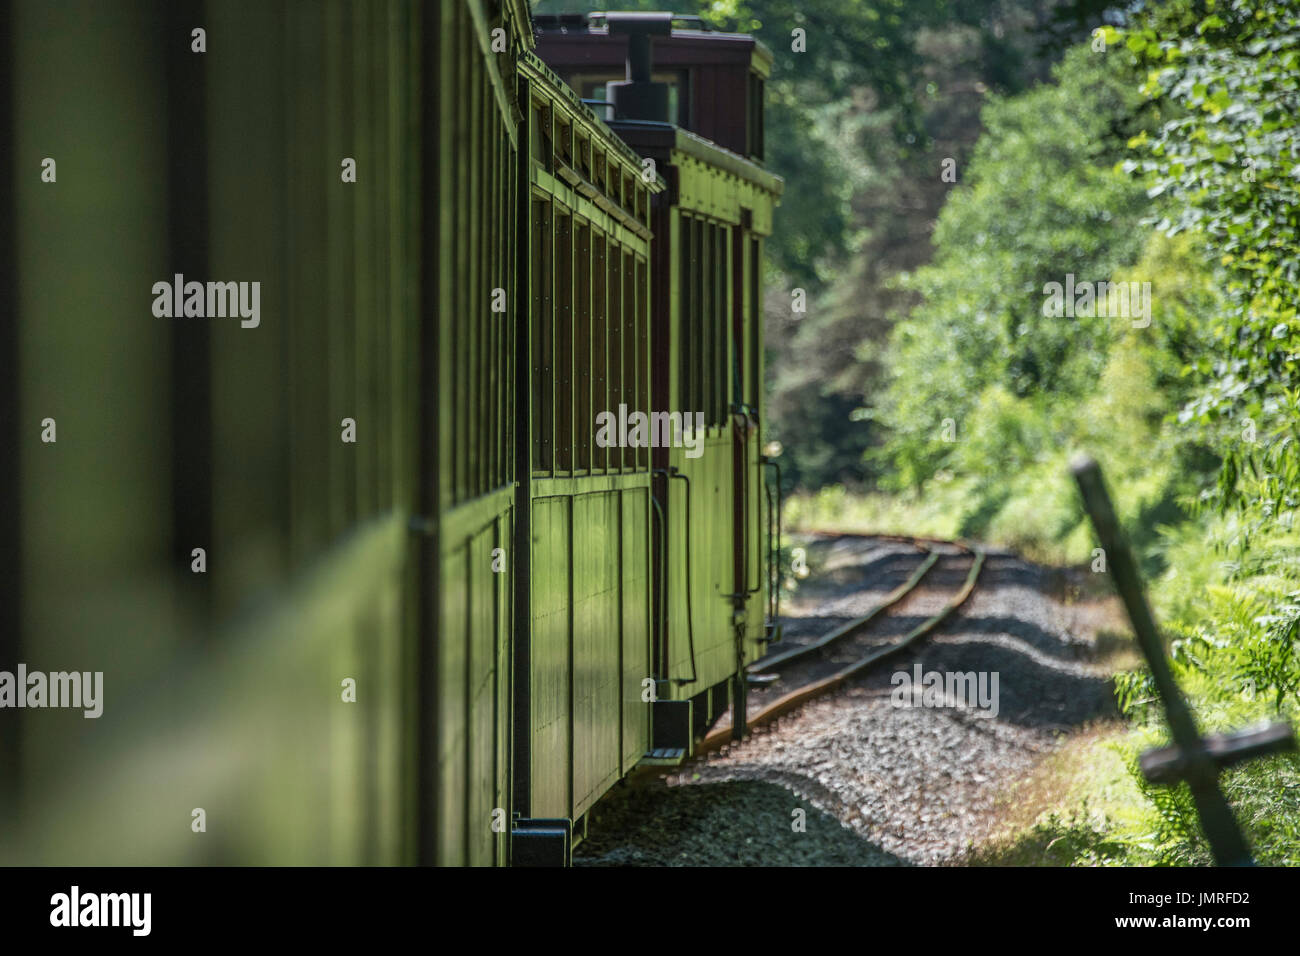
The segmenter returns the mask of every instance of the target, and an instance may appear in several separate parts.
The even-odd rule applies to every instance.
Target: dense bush
[[[1092,543],[1064,467],[1072,449],[1087,448],[1101,458],[1121,512],[1145,559],[1177,677],[1191,695],[1203,728],[1221,730],[1260,718],[1300,715],[1300,537],[1293,528],[1300,497],[1300,332],[1296,326],[1300,287],[1300,166],[1294,153],[1300,90],[1300,3],[1172,3],[1145,10],[1125,31],[1104,30],[1105,56],[1090,45],[1072,51],[1057,71],[1057,84],[990,105],[968,185],[953,193],[940,218],[934,263],[909,278],[923,300],[894,331],[891,384],[875,415],[892,430],[883,452],[902,491],[955,498],[958,530],[1019,546],[1031,553],[1080,561]],[[1180,864],[1209,860],[1186,791],[1148,787],[1136,772],[1137,750],[1168,741],[1146,672],[1140,669],[1118,679],[1119,702],[1138,728],[1122,748],[1147,810],[1130,827],[1118,860]],[[1261,860],[1300,863],[1300,809],[1294,760],[1279,758],[1242,766],[1224,779]],[[1109,320],[1046,318],[1037,310],[1044,281],[1071,270],[1080,278],[1150,281],[1153,307],[1147,328]]]

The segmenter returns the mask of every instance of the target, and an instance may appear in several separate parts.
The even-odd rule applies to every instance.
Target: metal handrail
[[[781,521],[782,497],[780,465],[770,456],[762,456],[762,465],[776,469],[776,496],[775,517],[776,533],[775,550],[770,549],[769,576],[771,591],[769,598],[771,606],[770,618],[774,623],[779,617],[779,566],[782,531]],[[772,519],[769,514],[769,543],[771,540],[771,531]]]
[[[689,477],[682,473],[673,465],[666,469],[653,469],[654,473],[663,475],[669,478],[678,478],[686,482],[685,531],[685,545],[686,597],[688,620],[688,642],[692,674],[689,680],[678,678],[669,678],[679,683],[695,683],[698,679],[694,638],[693,616],[691,556],[691,487]],[[670,662],[665,660],[666,673],[670,668]],[[666,559],[666,546],[664,550]]]

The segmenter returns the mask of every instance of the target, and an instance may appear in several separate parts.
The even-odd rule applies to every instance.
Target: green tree
[[[1134,142],[1144,155],[1126,166],[1151,178],[1151,194],[1169,196],[1178,214],[1160,220],[1157,227],[1172,234],[1188,228],[1205,237],[1235,307],[1216,328],[1216,349],[1197,360],[1197,371],[1209,381],[1205,391],[1184,414],[1225,435],[1257,430],[1255,441],[1227,441],[1218,495],[1222,507],[1235,506],[1267,520],[1300,504],[1300,389],[1300,330],[1297,326],[1297,305],[1300,301],[1300,157],[1297,136],[1300,115],[1300,3],[1235,0],[1229,3],[1167,4],[1126,33],[1127,46],[1141,55],[1150,71],[1143,89],[1158,103],[1168,103],[1173,113],[1154,136]]]
[[[943,420],[951,419],[960,435],[985,388],[997,383],[1014,396],[1048,395],[1065,402],[1093,388],[1119,326],[1116,321],[1044,316],[1044,287],[1073,273],[1077,280],[1099,282],[1136,260],[1145,239],[1138,225],[1151,206],[1141,186],[1115,168],[1131,138],[1153,125],[1154,117],[1143,108],[1132,56],[1121,48],[1098,54],[1085,44],[1072,50],[1054,71],[1056,80],[1018,96],[995,98],[983,113],[985,132],[975,149],[966,184],[953,191],[938,221],[934,261],[906,278],[922,301],[895,329],[889,354],[891,382],[872,412],[891,430],[886,453],[895,470],[894,484],[915,487],[948,463],[956,448],[944,435]]]

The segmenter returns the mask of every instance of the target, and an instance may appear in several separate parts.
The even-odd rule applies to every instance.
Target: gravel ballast
[[[997,831],[1002,811],[1040,760],[1073,731],[1115,712],[1107,671],[1098,664],[1097,633],[1115,625],[1115,610],[1109,599],[1077,600],[1088,572],[1066,572],[1030,564],[1005,551],[990,551],[973,596],[933,634],[832,695],[812,701],[719,754],[690,762],[671,775],[646,776],[619,786],[591,812],[587,840],[574,851],[577,865],[929,865],[951,863]],[[807,542],[810,577],[784,608],[788,644],[811,641],[839,624],[864,613],[912,572],[924,556],[907,543],[859,536],[826,536]],[[971,558],[946,552],[916,590],[835,654],[836,660],[851,661],[866,648],[894,640],[939,610],[961,585]],[[982,673],[986,692],[996,684],[996,698],[967,701],[896,694],[895,674],[917,675]]]

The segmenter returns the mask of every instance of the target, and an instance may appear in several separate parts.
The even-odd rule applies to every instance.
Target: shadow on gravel
[[[1067,663],[1089,661],[1096,655],[1092,646],[1080,640],[1071,640],[1068,635],[1055,634],[1022,617],[1004,616],[984,616],[980,617],[962,617],[952,622],[951,630],[965,634],[996,636],[1002,635],[1030,646],[1034,652]]]
[[[957,616],[945,621],[937,633],[942,634],[952,631],[984,635],[1004,635],[1023,642],[1040,654],[1066,662],[1080,662],[1090,660],[1097,653],[1088,643],[1047,631],[1033,622],[1022,618],[1006,616],[965,617]],[[855,619],[849,616],[821,616],[781,619],[786,642],[772,644],[769,649],[773,654],[790,647],[806,644]],[[930,614],[887,613],[879,616],[860,634],[854,636],[854,641],[861,645],[887,644],[901,637],[928,621]]]
[[[890,671],[909,670],[918,659],[923,671],[998,674],[998,721],[1036,729],[1069,729],[1099,718],[1118,716],[1111,679],[1106,676],[1062,669],[1053,658],[1035,659],[1018,648],[978,642],[963,644],[938,643],[925,645],[905,664],[884,669]],[[890,686],[889,677],[883,675],[882,686]],[[972,622],[965,621],[961,630],[966,631]]]
[[[588,837],[574,852],[574,866],[876,866],[909,865],[895,855],[886,852],[778,784],[756,781],[733,781],[670,787],[658,782],[617,788],[592,810]],[[804,833],[793,830],[797,809],[804,810]]]
[[[1007,587],[1019,587],[1050,595],[1059,593],[1064,573],[1062,569],[1051,568],[1033,564],[1009,555],[989,555],[981,573],[980,586],[986,589],[995,589]]]

